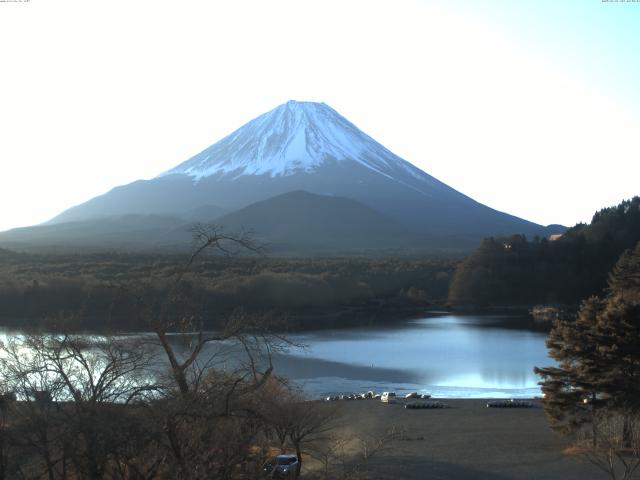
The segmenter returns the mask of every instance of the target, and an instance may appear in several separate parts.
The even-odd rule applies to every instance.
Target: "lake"
[[[309,395],[315,397],[333,394],[363,392],[367,390],[430,393],[433,397],[477,398],[521,398],[541,395],[537,377],[533,372],[534,366],[545,366],[555,364],[548,356],[545,341],[547,336],[545,332],[532,330],[533,321],[519,317],[440,314],[396,324],[392,327],[322,331],[291,336],[294,341],[308,345],[303,351],[293,350],[287,355],[277,357],[274,363],[279,374],[289,377]]]
[[[289,378],[312,399],[335,394],[357,393],[369,391],[394,391],[401,394],[411,391],[430,394],[434,397],[463,398],[522,398],[540,395],[537,378],[533,372],[534,366],[545,366],[555,364],[548,356],[545,342],[547,335],[531,319],[513,316],[457,315],[443,313],[386,326],[316,331],[287,336],[295,343],[305,345],[304,349],[292,348],[286,353],[274,354],[275,373]],[[231,344],[205,347],[204,355],[223,348],[236,350]],[[189,339],[182,336],[172,336],[176,345]],[[0,341],[18,332],[0,332]],[[148,337],[153,342],[154,334],[135,334],[134,337]],[[158,361],[164,365],[164,358],[161,354]]]

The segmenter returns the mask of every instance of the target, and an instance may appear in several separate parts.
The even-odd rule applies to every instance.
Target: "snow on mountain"
[[[312,173],[326,162],[354,161],[381,175],[400,181],[398,171],[431,184],[433,179],[411,164],[392,153],[324,103],[290,101],[258,117],[195,156],[172,169],[163,173],[159,177],[171,174],[187,174],[195,180],[218,175],[228,178],[236,178],[247,175],[287,176],[303,172]]]
[[[290,192],[302,191],[313,195],[315,212],[330,211],[331,197],[338,197],[356,202],[397,223],[396,232],[406,229],[433,237],[438,236],[470,245],[477,243],[482,237],[516,233],[544,236],[547,232],[544,227],[487,207],[450,187],[399,157],[364,133],[330,107],[322,103],[290,101],[258,117],[190,159],[150,180],[142,180],[123,185],[63,212],[51,220],[51,224],[82,221],[125,215],[150,215],[175,217],[192,220],[210,221],[226,212],[225,221],[241,218],[232,214],[257,203],[260,208],[248,210],[255,212],[263,208],[282,208],[282,212],[272,212],[270,217],[286,224],[288,212],[301,213],[278,202],[259,203],[277,197],[293,204],[302,197],[284,195]],[[306,225],[292,218],[287,231],[308,230]],[[319,225],[333,223],[333,219],[306,213]]]

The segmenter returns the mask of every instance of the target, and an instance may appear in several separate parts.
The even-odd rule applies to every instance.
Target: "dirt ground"
[[[564,439],[549,428],[542,407],[534,401],[535,407],[527,409],[515,408],[506,409],[486,408],[486,400],[457,400],[442,400],[450,407],[445,409],[408,410],[401,405],[391,405],[372,400],[338,402],[341,413],[339,424],[340,433],[346,437],[381,438],[392,428],[395,432],[396,439],[386,445],[384,449],[369,460],[366,465],[370,479],[413,479],[454,480],[465,479],[488,480],[525,479],[599,480],[609,478],[585,459],[562,453],[567,444]],[[318,465],[311,462],[306,465],[313,470]]]

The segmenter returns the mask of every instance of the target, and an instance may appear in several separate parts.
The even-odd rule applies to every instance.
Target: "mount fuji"
[[[119,187],[63,212],[45,225],[21,230],[22,234],[37,235],[37,228],[45,228],[49,239],[58,226],[73,224],[79,229],[114,218],[135,216],[162,218],[165,225],[173,223],[169,219],[212,221],[220,224],[252,228],[259,217],[262,233],[269,237],[270,230],[296,232],[296,218],[313,219],[318,208],[324,210],[323,223],[362,225],[362,221],[346,216],[345,212],[365,216],[376,229],[362,227],[361,237],[370,248],[399,245],[390,238],[402,238],[402,246],[425,247],[436,238],[462,246],[474,246],[483,236],[519,233],[544,236],[561,231],[557,228],[545,227],[487,207],[448,186],[394,154],[324,103],[290,101],[256,118],[188,160],[150,180],[141,180]],[[326,233],[334,245],[340,244],[339,229],[335,233],[329,228]],[[357,248],[359,241],[355,231],[351,231],[349,248]],[[379,243],[371,236],[379,236]],[[384,228],[390,231],[380,234]]]
[[[361,131],[330,107],[323,103],[289,101],[252,121],[204,151],[160,176],[175,174],[185,174],[197,180],[215,175],[235,179],[244,176],[254,176],[267,175],[272,178],[295,175],[301,173],[316,173],[324,166],[334,163],[352,162],[389,179],[401,182],[408,175],[417,179],[425,180],[425,173],[398,157]]]

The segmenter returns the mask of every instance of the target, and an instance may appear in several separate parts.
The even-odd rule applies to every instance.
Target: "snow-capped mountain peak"
[[[291,100],[258,117],[195,156],[160,176],[179,173],[188,175],[196,180],[211,176],[234,178],[249,175],[287,176],[303,172],[313,172],[325,162],[354,161],[384,176],[393,177],[399,170],[418,178],[426,174],[395,155],[324,103],[302,102]]]
[[[299,232],[304,232],[310,244],[323,247],[329,237],[339,238],[336,245],[353,245],[353,238],[358,238],[362,247],[373,244],[393,249],[404,228],[416,248],[442,234],[448,249],[454,240],[473,246],[483,237],[514,233],[544,235],[546,230],[542,227],[488,208],[443,183],[395,155],[324,103],[290,101],[258,117],[187,161],[151,180],[138,181],[121,186],[62,213],[52,220],[51,224],[101,219],[116,215],[152,215],[196,219],[208,222],[215,219],[225,225],[260,229],[276,232],[283,243],[296,242]],[[361,219],[370,219],[370,225],[352,238],[363,225]],[[386,233],[376,230],[385,224]],[[335,229],[325,230],[328,225],[334,225]],[[347,211],[356,212],[345,218]],[[230,212],[219,218],[222,211]],[[366,213],[370,208],[376,215]]]

